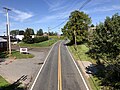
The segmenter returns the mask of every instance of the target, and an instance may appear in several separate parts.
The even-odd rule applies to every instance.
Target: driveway
[[[0,75],[4,77],[8,82],[12,83],[18,80],[21,76],[26,75],[27,75],[27,79],[23,82],[26,83],[28,83],[33,77],[37,72],[39,68],[43,63],[47,54],[48,54],[50,48],[31,48],[33,49],[29,49],[29,53],[33,54],[34,55],[36,56],[34,58],[24,59],[16,59],[14,60],[10,59],[6,59],[5,62],[0,62]]]

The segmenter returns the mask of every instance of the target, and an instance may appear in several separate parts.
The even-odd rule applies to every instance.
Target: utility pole
[[[48,27],[48,45],[49,43],[48,47],[50,44],[49,39],[49,35],[50,27]]]
[[[50,28],[48,26],[48,37],[49,39],[49,34]]]
[[[75,48],[77,51],[76,45],[77,47],[76,38],[76,31],[74,29],[74,34],[75,44]]]
[[[7,24],[6,22],[7,35],[7,47],[8,45],[7,49],[9,46],[9,53],[11,56],[11,46],[10,33],[10,27],[9,16],[8,11],[11,11],[11,9],[4,7],[2,8],[6,10],[6,20]]]

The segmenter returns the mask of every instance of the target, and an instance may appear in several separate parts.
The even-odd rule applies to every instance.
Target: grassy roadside
[[[13,51],[11,56],[9,57],[15,57],[17,59],[22,59],[33,58],[35,56],[31,54],[25,54],[21,53],[18,51]]]
[[[75,59],[76,60],[89,61],[93,63],[95,63],[95,60],[92,59],[86,54],[89,50],[89,48],[84,44],[80,45],[77,45],[77,51],[75,50],[73,44],[72,46],[68,46],[69,49],[72,53]],[[79,54],[79,58],[78,56]]]
[[[19,43],[20,46],[23,47],[46,47],[50,46],[56,42],[57,42],[57,39],[50,39],[52,40],[48,40],[43,42],[31,44],[27,44],[22,42],[23,43]]]
[[[23,54],[18,51],[12,51],[12,53],[9,57],[6,53],[7,52],[0,52],[0,58],[11,58],[20,59],[33,58],[35,56],[31,54]]]
[[[5,80],[1,75],[0,78],[0,90],[25,90],[24,87],[20,86],[20,84],[11,84]]]
[[[77,51],[75,50],[74,45],[70,46],[68,46],[69,49],[73,56],[75,60],[87,61],[91,61],[90,62],[95,64],[96,63],[95,60],[94,60],[86,54],[89,50],[89,48],[84,44],[80,45],[77,45]],[[99,87],[100,80],[98,78],[91,75],[90,79],[89,77],[88,80],[90,85],[92,89],[93,90],[100,90],[100,85]],[[79,56],[79,57],[78,58],[78,56]]]
[[[9,84],[1,75],[0,78],[0,88],[4,86],[10,85]]]
[[[99,79],[93,76],[92,75],[89,79],[88,77],[88,80],[92,89],[93,90],[100,90],[102,88],[99,86],[100,80]]]

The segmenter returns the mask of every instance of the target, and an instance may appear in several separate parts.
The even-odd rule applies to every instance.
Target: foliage
[[[83,12],[77,11],[77,10],[73,12],[72,12],[70,16],[69,15],[69,20],[66,24],[62,29],[63,34],[68,37],[71,41],[72,42],[74,42],[75,38],[75,33],[76,35],[77,42],[79,42],[80,43],[87,40],[87,34],[88,26],[91,22],[91,18],[86,14]]]
[[[68,46],[68,47],[73,54],[75,59],[77,60],[86,61],[94,61],[85,53],[89,51],[89,48],[84,44],[80,44],[82,45],[77,45],[77,53],[76,50],[75,51],[73,44],[72,46]]]
[[[24,31],[22,30],[20,30],[19,33],[19,35],[24,35]]]
[[[22,30],[12,30],[11,29],[10,34],[14,36],[19,35],[24,35],[24,31]]]
[[[91,27],[94,27],[94,24],[92,24]]]
[[[0,58],[7,58],[8,56],[7,57],[7,52],[0,52]]]
[[[102,83],[107,86],[111,86],[115,88],[120,88],[120,79],[119,81],[120,75],[120,16],[118,14],[114,14],[110,19],[110,17],[106,17],[105,22],[103,23],[99,23],[101,24],[97,25],[96,30],[94,33],[94,35],[93,39],[90,43],[90,48],[91,48],[89,52],[89,55],[93,58],[97,60],[98,64],[101,64],[101,59],[103,63],[104,63],[105,67],[103,75],[106,76],[102,79]]]
[[[32,28],[28,28],[24,31],[27,31],[31,34],[29,35],[34,35],[34,30]]]
[[[35,43],[34,42],[31,36],[31,31],[32,33],[31,29],[27,28],[25,31],[24,35],[23,42],[31,44],[31,43]]]
[[[16,59],[20,59],[33,58],[34,56],[34,55],[27,53],[29,54],[25,54],[18,52],[20,51],[12,51],[12,53],[11,57],[15,57]]]
[[[19,30],[12,30],[9,32],[11,33],[9,34],[14,36],[19,34]]]
[[[30,44],[24,43],[19,43],[20,46],[31,47],[46,47],[50,46],[56,42],[58,41],[55,39],[51,39],[53,40],[49,40],[37,43]]]
[[[48,36],[40,36],[42,37],[37,37],[33,38],[34,43],[37,43],[42,42],[48,40]]]
[[[28,29],[26,29],[26,31],[24,35],[23,42],[30,44],[42,42],[48,40],[48,36],[44,36],[32,38]]]
[[[38,37],[39,36],[42,36],[43,34],[43,30],[41,29],[40,28],[37,32]]]
[[[0,77],[0,87],[5,86],[10,84],[1,76]]]
[[[57,32],[49,32],[49,36],[56,36],[57,34]]]

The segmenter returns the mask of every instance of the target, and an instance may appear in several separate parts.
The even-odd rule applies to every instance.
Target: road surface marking
[[[61,43],[59,44],[58,53],[58,90],[62,90],[62,82],[61,69],[61,56],[60,52],[61,54],[60,49]]]
[[[30,89],[30,90],[34,90],[33,89],[38,78],[44,66],[45,65],[49,55],[50,55],[51,52],[53,48],[57,42],[52,46],[52,47],[49,52],[46,58],[45,59],[44,63],[41,67],[33,83]],[[58,40],[58,42],[59,42],[59,41]]]
[[[83,76],[76,63],[69,50],[68,51],[68,47],[66,45],[67,50],[69,53],[77,69],[82,79],[85,86],[87,90],[90,90]]]

